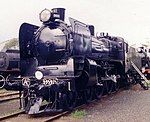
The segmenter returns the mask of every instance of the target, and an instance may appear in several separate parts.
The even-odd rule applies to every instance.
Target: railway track
[[[13,93],[8,93],[0,94],[0,103],[12,100],[19,99],[19,93],[17,92],[11,92]]]
[[[7,120],[12,122],[21,121],[21,120],[24,121],[31,121],[35,122],[33,121],[38,122],[38,121],[41,122],[47,122],[55,120],[63,116],[71,113],[73,111],[66,111],[53,115],[55,114],[51,115],[47,115],[47,113],[45,117],[45,115],[43,116],[40,115],[40,118],[39,116],[33,117],[35,116],[30,116],[24,113],[26,112],[23,111],[18,111],[20,112],[10,114],[2,117],[0,117],[0,121],[3,121],[1,120],[5,121]],[[72,110],[74,110],[81,109],[88,106],[86,105],[88,104],[83,104],[79,106],[78,106]],[[99,102],[99,100],[94,100],[90,102],[90,104]],[[112,95],[117,94],[122,91],[124,90],[122,89],[121,89],[117,92],[112,94]],[[109,95],[105,95],[101,97],[104,98],[102,99],[106,99]]]
[[[11,118],[20,114],[23,114],[25,112],[23,111],[19,110],[21,111],[19,111],[12,113],[6,115],[0,116],[0,121],[5,120]]]
[[[57,119],[72,112],[73,111],[66,111],[56,114],[52,116],[51,115],[49,116],[32,117],[27,117],[30,116],[24,113],[26,112],[22,111],[20,111],[7,115],[3,115],[5,116],[0,117],[0,121],[5,121],[9,120],[7,121],[11,120],[9,121],[14,122],[21,120],[26,121],[31,121],[29,120],[33,121],[33,118],[35,122],[39,122],[37,121],[44,122],[49,122]],[[82,105],[75,108],[73,109],[75,110],[85,106],[87,105],[85,104]]]

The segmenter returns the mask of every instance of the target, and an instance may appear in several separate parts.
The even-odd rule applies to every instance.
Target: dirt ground
[[[2,103],[0,103],[0,116],[7,115],[8,113],[12,113],[18,111],[19,111],[19,100],[13,100],[8,102]]]
[[[138,85],[136,85],[129,90],[125,90],[109,96],[107,96],[101,99],[100,101],[87,105],[86,108],[82,109],[83,110],[86,112],[86,115],[79,119],[73,117],[72,114],[60,118],[60,119],[53,121],[56,122],[150,122],[150,90],[144,90]]]
[[[118,93],[103,97],[102,99],[89,104],[85,107],[79,110],[80,111],[84,111],[85,113],[85,115],[81,118],[79,119],[72,116],[74,115],[70,114],[62,117],[54,121],[55,122],[150,122],[150,90],[144,90],[138,85],[137,85],[128,90],[119,91]],[[9,103],[4,105],[0,105],[0,114],[2,114],[9,109],[9,110],[18,109],[19,104],[18,104],[17,100],[15,103]],[[21,116],[19,117],[18,117],[17,121],[24,121],[22,116]],[[35,119],[27,119],[30,121],[34,122],[34,120]],[[14,121],[10,119],[9,122],[15,122],[15,119]],[[28,120],[26,119],[25,119],[25,122]],[[37,122],[37,120],[35,120],[35,122]],[[40,119],[38,119],[39,121],[40,122]]]

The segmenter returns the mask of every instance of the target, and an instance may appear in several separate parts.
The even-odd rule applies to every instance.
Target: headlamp
[[[41,80],[43,77],[43,73],[40,71],[36,71],[35,73],[35,77],[39,80]]]
[[[51,11],[47,9],[44,9],[44,11],[43,9],[39,15],[40,20],[41,22],[45,22],[49,21],[49,20],[51,16]]]
[[[136,50],[140,53],[142,53],[142,49],[140,47]]]

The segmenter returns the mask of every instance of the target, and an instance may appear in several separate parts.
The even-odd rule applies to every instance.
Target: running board
[[[135,64],[131,61],[130,60],[132,67],[133,65],[133,67],[137,72],[143,79],[148,85],[150,82],[149,80],[148,82],[148,80],[142,73]]]

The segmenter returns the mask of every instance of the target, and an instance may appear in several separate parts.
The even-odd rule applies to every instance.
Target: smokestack
[[[59,19],[63,21],[64,21],[65,17],[65,8],[53,8],[52,11],[54,14],[57,14],[61,17]]]

